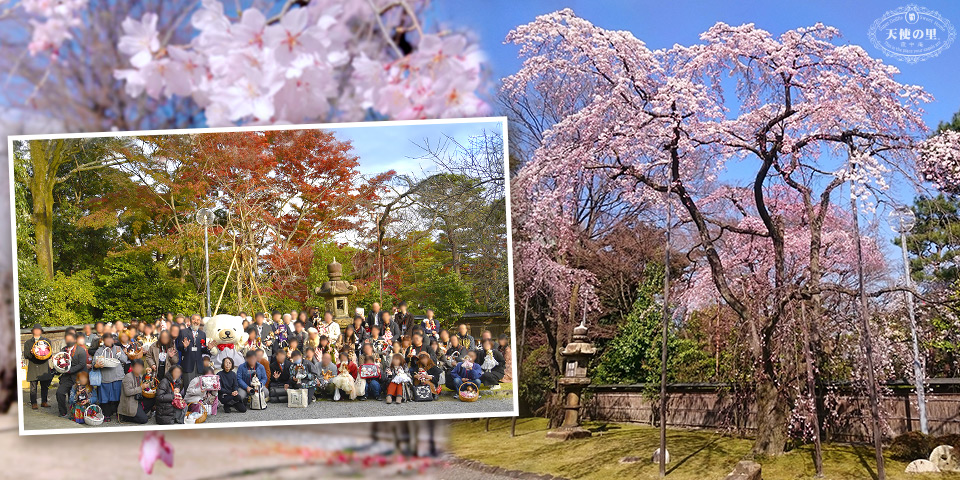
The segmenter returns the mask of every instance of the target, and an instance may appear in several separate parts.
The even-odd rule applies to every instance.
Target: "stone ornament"
[[[939,473],[941,470],[932,462],[928,460],[922,459],[918,459],[910,463],[905,469],[905,473]]]
[[[960,471],[960,456],[954,454],[954,447],[947,445],[940,445],[933,450],[929,458],[929,461],[938,467],[940,471],[949,472],[955,472]]]

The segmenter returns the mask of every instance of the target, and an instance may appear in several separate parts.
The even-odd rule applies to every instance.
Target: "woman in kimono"
[[[334,400],[339,401],[342,396],[347,395],[351,400],[355,400],[358,395],[356,381],[358,373],[358,368],[356,364],[350,361],[348,353],[344,352],[339,355],[339,361],[337,364],[338,375],[331,381],[336,388],[334,395]]]

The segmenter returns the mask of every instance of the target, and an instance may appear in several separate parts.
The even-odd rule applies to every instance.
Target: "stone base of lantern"
[[[591,431],[585,429],[580,426],[575,427],[561,427],[547,432],[546,437],[551,439],[555,439],[563,441],[577,439],[592,437]]]

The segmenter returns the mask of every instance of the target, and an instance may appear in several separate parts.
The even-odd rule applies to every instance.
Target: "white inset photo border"
[[[503,312],[509,320],[510,347],[514,353],[509,360],[513,375],[512,390],[496,394],[509,409],[484,410],[484,394],[475,402],[461,402],[450,397],[430,402],[409,403],[416,414],[402,415],[342,416],[326,418],[310,418],[251,421],[244,420],[244,414],[218,414],[235,417],[237,421],[211,422],[196,424],[156,425],[154,416],[144,425],[105,423],[98,426],[75,425],[71,419],[58,417],[55,405],[34,412],[25,402],[26,369],[23,360],[23,342],[19,336],[16,340],[16,353],[21,362],[18,369],[18,418],[20,435],[38,435],[180,430],[297,425],[334,424],[422,420],[457,420],[478,418],[519,416],[516,350],[517,342],[513,264],[508,128],[506,117],[477,117],[477,118],[262,126],[60,134],[21,135],[8,137],[12,253],[14,272],[13,279],[14,331],[21,332],[17,224],[15,160],[15,145],[19,142],[38,140],[179,135],[198,135],[227,132],[259,132],[297,130],[332,130],[338,140],[350,140],[359,160],[361,176],[369,178],[378,173],[394,170],[399,174],[421,174],[425,172],[417,162],[423,159],[403,154],[413,148],[422,150],[423,140],[438,149],[458,148],[458,144],[469,142],[470,128],[474,126],[478,131],[497,132],[502,139],[503,176],[502,180],[505,209],[508,312]],[[71,428],[25,428],[25,415],[47,415]],[[393,152],[393,162],[367,166],[363,157],[364,150],[381,152],[381,157]],[[474,406],[476,411],[459,407],[457,413],[444,413],[439,405],[453,401],[465,407]],[[365,404],[384,402],[340,400],[356,409],[363,409]],[[271,402],[265,412],[281,410],[304,411]],[[315,401],[308,408],[321,408],[326,401]],[[52,385],[49,394],[51,402],[55,400],[56,390]],[[456,332],[455,325],[447,325],[452,333]],[[509,394],[510,400],[503,402],[503,394]],[[411,136],[403,137],[403,131],[411,131]],[[471,335],[479,336],[479,331],[473,328]],[[187,315],[201,312],[179,312]]]

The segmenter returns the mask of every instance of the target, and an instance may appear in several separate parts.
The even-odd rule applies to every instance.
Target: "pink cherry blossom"
[[[122,25],[124,33],[121,37],[118,46],[118,50],[130,57],[131,64],[136,68],[143,68],[153,61],[153,55],[160,49],[160,43],[157,28],[158,16],[153,13],[146,13],[140,21],[129,18],[125,19]]]
[[[145,94],[156,99],[173,96],[190,97],[203,108],[208,125],[225,125],[237,123],[280,123],[314,121],[359,120],[371,114],[395,118],[460,117],[487,114],[490,108],[478,95],[484,79],[479,51],[462,33],[423,33],[417,15],[423,2],[384,3],[363,1],[316,1],[284,11],[277,19],[268,19],[263,11],[251,7],[241,12],[238,20],[227,17],[223,4],[217,0],[204,0],[189,22],[199,32],[187,45],[162,45],[156,40],[165,36],[156,30],[156,16],[148,12],[141,20],[128,19],[120,44],[133,68],[116,70],[115,77],[124,81],[127,93],[133,97]],[[413,45],[411,53],[403,53],[392,38],[396,30],[407,31],[406,40]]]
[[[166,442],[163,434],[154,432],[145,433],[141,444],[139,458],[140,465],[146,474],[152,474],[155,462],[159,460],[166,464],[168,468],[173,468],[173,458],[174,452],[172,446]]]
[[[952,130],[946,130],[921,143],[918,148],[920,158],[919,167],[926,180],[933,182],[937,187],[947,192],[954,193],[960,192],[960,132]]]

